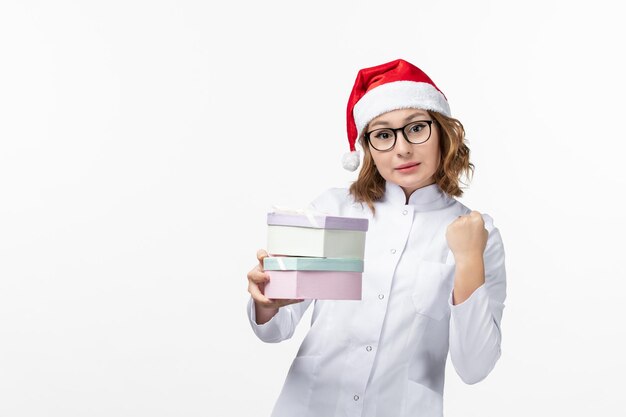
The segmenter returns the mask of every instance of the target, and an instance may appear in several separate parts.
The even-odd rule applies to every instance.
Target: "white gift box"
[[[342,258],[363,259],[364,255],[366,232],[368,228],[368,220],[364,218],[358,218],[326,215],[320,214],[311,214],[272,212],[267,215],[268,232],[267,251],[270,255],[284,256]]]

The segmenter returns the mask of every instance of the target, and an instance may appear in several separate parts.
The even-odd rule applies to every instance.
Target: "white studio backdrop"
[[[491,215],[502,234],[507,256],[508,292],[502,324],[503,354],[491,375],[477,385],[464,385],[448,361],[444,402],[445,416],[623,415],[622,380],[626,367],[622,302],[626,289],[623,263],[624,133],[622,128],[625,66],[620,56],[625,32],[618,10],[609,2],[544,1],[510,2],[481,1],[235,2],[174,1],[46,2],[4,0],[0,5],[0,416],[268,416],[311,319],[309,309],[292,339],[279,344],[264,344],[253,335],[244,312],[248,298],[246,274],[255,264],[255,250],[265,247],[265,214],[274,204],[301,208],[328,187],[347,186],[357,175],[341,169],[340,157],[348,148],[345,125],[347,99],[358,70],[402,57],[424,69],[449,98],[452,112],[465,126],[476,174],[461,201],[471,208]]]

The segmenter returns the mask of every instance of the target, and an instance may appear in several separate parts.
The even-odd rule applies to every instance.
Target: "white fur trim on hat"
[[[342,164],[345,169],[351,171],[355,171],[360,164],[360,153],[357,149],[356,151],[346,152],[342,157]]]
[[[449,105],[444,95],[432,85],[424,82],[406,81],[396,81],[380,85],[367,92],[354,106],[353,111],[354,118],[359,137],[364,127],[372,120],[376,117],[384,113],[394,110],[406,108],[416,108],[435,111],[443,114],[449,117],[451,115]]]

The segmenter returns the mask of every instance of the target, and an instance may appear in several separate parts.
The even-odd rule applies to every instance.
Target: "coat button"
[[[393,255],[394,253],[395,255],[396,251],[395,249],[391,249],[390,251]]]
[[[366,349],[369,353],[372,349],[372,346],[367,346]]]
[[[378,297],[380,300],[384,299],[384,294],[379,294]]]
[[[359,396],[358,395],[354,395],[354,401],[358,401],[359,400]]]
[[[408,213],[408,210],[403,210],[402,214],[405,215]]]

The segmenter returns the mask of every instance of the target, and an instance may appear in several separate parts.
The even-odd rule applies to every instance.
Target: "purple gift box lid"
[[[317,214],[313,215],[297,214],[277,212],[271,212],[267,214],[267,225],[292,226],[325,229],[336,229],[362,231],[368,231],[368,219],[364,218],[360,218],[339,216],[321,215]]]

